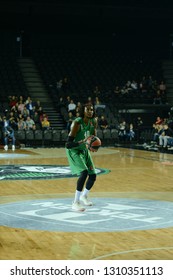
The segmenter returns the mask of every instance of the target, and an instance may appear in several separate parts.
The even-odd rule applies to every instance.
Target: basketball
[[[92,136],[88,137],[88,138],[86,142],[87,146],[88,144],[88,149],[94,152],[95,151],[97,151],[101,145],[101,140],[96,136]]]

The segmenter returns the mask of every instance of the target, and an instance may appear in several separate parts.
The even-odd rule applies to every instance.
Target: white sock
[[[84,189],[84,190],[82,194],[83,196],[87,197],[87,196],[89,192],[89,190],[85,188]]]
[[[80,198],[81,192],[76,190],[75,195],[74,203],[75,202],[79,202]]]

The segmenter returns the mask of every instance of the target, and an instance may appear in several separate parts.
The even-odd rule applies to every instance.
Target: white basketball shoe
[[[85,196],[81,195],[80,197],[80,201],[85,205],[87,206],[91,206],[94,204]]]
[[[72,206],[72,210],[79,211],[80,212],[85,211],[85,208],[79,203],[81,202],[73,202]]]

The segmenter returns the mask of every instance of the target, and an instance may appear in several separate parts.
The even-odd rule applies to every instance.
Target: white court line
[[[125,251],[115,252],[108,254],[96,257],[97,258],[93,258],[93,260],[97,260],[113,256],[117,255],[121,255],[130,253],[135,252],[149,251],[164,250],[172,250],[173,248],[173,247],[162,247],[158,248],[149,248],[141,249],[131,250]]]
[[[24,158],[29,156],[31,155],[25,154],[1,154],[0,157],[0,159],[4,159],[11,158],[11,159],[16,158]]]

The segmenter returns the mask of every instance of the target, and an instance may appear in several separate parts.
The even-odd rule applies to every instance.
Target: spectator
[[[34,102],[34,107],[35,105],[36,111],[37,111],[41,105],[41,104],[40,100],[36,100],[38,101]]]
[[[160,124],[155,124],[154,122],[153,127],[153,132],[152,130],[153,138],[153,142],[159,144],[159,136],[162,134],[163,130],[163,124],[162,123]]]
[[[18,104],[18,108],[16,109],[18,109],[18,113],[23,113],[24,107],[25,105],[23,101],[21,99]]]
[[[17,98],[14,94],[13,96],[9,96],[9,105],[10,109],[16,105],[17,101]]]
[[[26,130],[35,130],[36,128],[36,126],[34,121],[29,115],[26,120]]]
[[[70,132],[71,126],[72,123],[75,118],[72,113],[73,112],[69,112],[68,115],[68,117],[66,121],[67,123],[67,128],[68,132]]]
[[[29,111],[26,107],[25,105],[22,113],[22,114],[24,118],[25,121],[29,115]]]
[[[106,120],[104,115],[102,115],[99,121],[99,125],[100,129],[102,129],[103,130],[108,128],[108,124],[107,120]]]
[[[3,132],[4,130],[4,144],[5,144],[4,148],[7,152],[8,148],[8,143],[11,139],[12,143],[12,149],[14,152],[15,148],[15,140],[14,131],[12,127],[8,126],[5,126]]]
[[[29,114],[32,118],[33,114],[33,109],[34,105],[31,99],[29,99],[27,104],[26,105],[27,110],[28,108]]]
[[[43,109],[41,105],[37,110],[39,116],[43,115],[44,111],[43,113]]]
[[[163,150],[167,150],[167,146],[170,140],[172,140],[173,136],[173,130],[167,125],[169,124],[164,124],[163,130],[160,136],[159,137],[159,145],[162,150],[163,147]]]
[[[18,129],[19,130],[26,130],[26,124],[22,116],[21,119],[20,117],[17,123]]]
[[[0,123],[2,128],[4,128],[8,126],[10,126],[10,122],[6,117],[6,116],[1,117],[0,115]]]
[[[153,101],[153,104],[162,104],[162,98],[160,89],[158,89],[155,94]]]
[[[42,123],[43,119],[46,117],[48,121],[48,117],[46,113],[42,113],[44,114],[40,115],[40,123]]]
[[[70,104],[68,106],[68,112],[72,112],[74,114],[75,113],[76,105],[72,99],[71,98]]]
[[[35,111],[33,117],[32,118],[35,123],[36,127],[36,129],[40,129],[41,127],[40,117],[37,111]]]
[[[60,112],[61,108],[65,108],[66,106],[65,102],[63,98],[64,97],[60,97],[58,103],[57,104],[57,108]]]
[[[120,122],[118,130],[120,131],[118,131],[119,137],[119,138],[121,141],[125,141],[127,138],[127,127],[126,120],[125,122],[124,120]]]
[[[159,116],[157,116],[155,124],[157,125],[158,124],[159,125],[163,123],[163,119]]]
[[[128,128],[126,133],[127,135],[127,139],[130,141],[134,140],[135,136],[134,127],[133,129],[133,125],[132,122],[129,126],[129,130]]]
[[[166,91],[166,85],[163,80],[162,80],[159,85],[159,88],[161,95],[165,95]]]
[[[94,103],[91,96],[89,96],[86,101],[87,104],[91,105],[95,104]]]
[[[159,85],[159,88],[161,97],[161,101],[164,105],[165,104],[167,100],[166,93],[166,83],[165,85],[164,81],[161,81]]]
[[[48,117],[44,116],[42,121],[41,124],[43,130],[51,129],[50,128],[50,123],[47,118]]]

